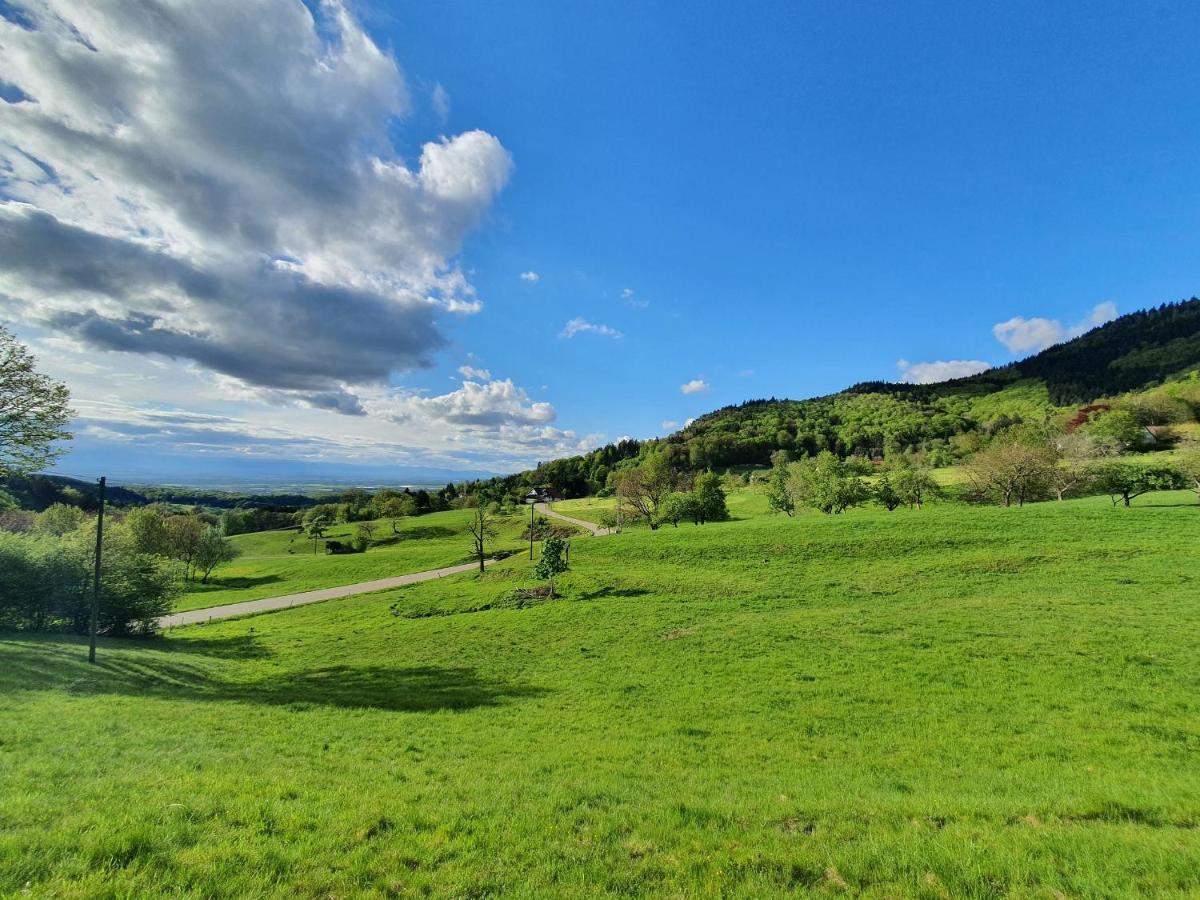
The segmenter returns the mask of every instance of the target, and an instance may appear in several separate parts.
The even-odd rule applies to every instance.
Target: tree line
[[[100,632],[112,635],[148,634],[155,630],[155,619],[169,613],[176,598],[192,581],[206,582],[216,567],[237,557],[237,550],[216,526],[193,514],[176,513],[158,505],[115,514],[105,520],[101,573]],[[96,541],[97,518],[72,505],[57,504],[36,515],[26,532],[0,531],[0,629],[87,632]]]

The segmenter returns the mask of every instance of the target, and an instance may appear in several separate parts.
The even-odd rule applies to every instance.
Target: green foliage
[[[905,502],[893,482],[891,475],[886,472],[877,480],[873,488],[872,494],[875,501],[889,511],[893,511]]]
[[[371,546],[375,536],[375,525],[370,521],[358,521],[354,527],[354,534],[352,545],[356,552],[366,552]]]
[[[791,463],[788,467],[788,491],[795,505],[809,507],[826,514],[838,514],[867,500],[871,494],[865,482],[858,477],[852,464],[838,458],[828,451],[824,451],[815,457]]]
[[[660,505],[659,518],[660,522],[677,527],[681,521],[685,521],[691,518],[694,504],[693,497],[690,493],[676,492],[667,496]]]
[[[1192,447],[1179,454],[1175,461],[1175,467],[1182,481],[1197,494],[1197,499],[1200,500],[1200,447]]]
[[[202,583],[207,583],[214,569],[219,565],[234,561],[240,554],[238,548],[216,527],[206,526],[202,532],[195,553],[195,569],[202,574]]]
[[[1136,446],[1145,434],[1145,429],[1132,412],[1122,409],[1116,409],[1103,413],[1092,420],[1082,429],[1086,432],[1102,440],[1107,439],[1114,442],[1124,449]]]
[[[1090,472],[1094,484],[1098,490],[1109,495],[1114,506],[1119,502],[1128,507],[1133,499],[1150,492],[1176,489],[1186,486],[1185,476],[1173,466],[1161,464],[1144,464],[1136,462],[1110,461],[1095,465]]]
[[[547,539],[542,546],[541,553],[534,570],[534,576],[541,580],[549,581],[551,598],[555,596],[555,590],[554,581],[555,577],[570,570],[567,562],[568,542],[564,539],[555,537]]]
[[[648,453],[640,465],[621,470],[616,475],[616,484],[618,503],[627,519],[644,521],[653,529],[657,529],[661,521],[661,506],[676,489],[679,482],[679,472],[670,454],[662,451]]]
[[[56,503],[37,515],[33,528],[34,532],[60,537],[81,527],[85,519],[85,513],[77,507],[60,503]]]
[[[779,450],[771,455],[772,467],[767,486],[767,495],[769,507],[775,512],[783,512],[790,517],[795,514],[795,504],[788,487],[788,464],[790,460],[790,454],[785,450]]]
[[[9,331],[0,325],[0,475],[35,472],[45,467],[66,450],[60,443],[72,437],[66,429],[72,414],[69,405],[69,393],[65,385],[37,372],[35,366],[36,360],[24,345]]]
[[[92,595],[95,522],[58,537],[49,534],[19,535],[0,532],[0,628],[24,629],[37,631],[60,630],[86,632]],[[146,634],[154,631],[154,619],[170,612],[172,603],[178,592],[178,582],[158,557],[138,552],[130,529],[112,522],[105,527],[101,577],[100,631],[110,635]]]
[[[692,495],[691,516],[696,525],[701,525],[710,522],[726,521],[729,517],[726,501],[726,494],[720,476],[710,471],[702,473],[696,477]]]

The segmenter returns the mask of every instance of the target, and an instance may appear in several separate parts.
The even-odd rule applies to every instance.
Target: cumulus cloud
[[[559,338],[569,339],[579,334],[591,333],[616,339],[623,336],[621,332],[607,325],[589,322],[579,316],[568,321],[560,333]]]
[[[668,431],[677,428],[678,422],[674,420],[663,420],[661,424],[661,429]]]
[[[1037,317],[1029,318],[1017,316],[993,326],[993,333],[997,340],[1013,353],[1038,352],[1056,344],[1075,338],[1117,317],[1117,309],[1115,303],[1107,301],[1097,305],[1081,321],[1066,327],[1060,320]]]
[[[398,422],[406,422],[416,416],[424,420],[438,420],[452,425],[491,429],[516,426],[545,426],[553,422],[557,416],[553,407],[550,403],[531,401],[526,392],[508,379],[482,384],[466,381],[455,391],[443,395],[428,397],[412,394],[395,396],[382,404],[384,408],[390,407],[391,418]]]
[[[520,279],[528,282],[535,283],[540,280],[540,274],[531,270],[523,272],[519,275]]]
[[[466,235],[479,224],[511,173],[512,159],[496,137],[476,130],[426,143],[414,163],[399,157],[388,131],[411,107],[407,85],[397,62],[375,45],[342,4],[264,0],[251,8],[237,0],[190,3],[43,0],[21,5],[22,25],[0,11],[0,61],[16,102],[0,102],[0,290],[15,317],[103,349],[189,360],[271,395],[352,414],[362,413],[362,386],[382,385],[392,373],[427,365],[445,342],[438,326],[439,315],[476,312],[482,304],[456,260]]]
[[[968,376],[979,373],[991,368],[989,363],[979,360],[943,360],[911,363],[903,358],[896,362],[903,382],[919,384],[931,384]]]
[[[458,368],[458,372],[467,378],[478,379],[478,380],[487,381],[491,379],[491,373],[489,369],[478,368],[468,365],[463,365]]]
[[[680,392],[685,395],[689,395],[707,392],[711,390],[711,384],[701,378],[697,378],[691,380],[680,386]]]

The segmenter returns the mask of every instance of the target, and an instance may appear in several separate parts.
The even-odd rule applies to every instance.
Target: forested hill
[[[1200,299],[1193,299],[1124,315],[1073,340],[1051,347],[1030,358],[972,376],[932,385],[916,385],[869,382],[852,386],[850,393],[904,393],[911,396],[932,397],[960,394],[985,394],[1001,390],[1021,379],[1038,379],[1045,385],[1050,402],[1058,406],[1091,402],[1095,399],[1151,386],[1200,366]]]
[[[963,379],[928,385],[875,382],[857,384],[841,393],[807,400],[754,400],[705,414],[681,431],[654,442],[627,441],[579,456],[541,464],[537,469],[488,482],[501,490],[515,492],[532,485],[550,485],[569,497],[602,491],[613,471],[655,448],[668,453],[680,464],[694,469],[767,464],[773,451],[784,449],[799,457],[829,450],[840,455],[924,452],[937,464],[948,464],[970,452],[977,438],[1017,421],[1041,421],[1099,399],[1156,388],[1166,403],[1143,403],[1138,409],[1146,424],[1170,424],[1171,416],[1196,416],[1200,411],[1190,406],[1200,394],[1200,383],[1174,384],[1200,368],[1200,300],[1195,298],[1124,316],[1027,359]]]

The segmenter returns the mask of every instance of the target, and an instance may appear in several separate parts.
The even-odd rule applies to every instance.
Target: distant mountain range
[[[309,493],[314,489],[354,486],[441,487],[448,483],[470,479],[491,477],[497,473],[484,470],[467,471],[436,467],[373,465],[227,456],[177,458],[164,456],[141,458],[131,454],[119,469],[113,465],[111,454],[106,448],[94,448],[85,441],[77,439],[68,458],[60,468],[61,474],[74,476],[91,472],[108,474],[110,483],[131,484],[170,484],[246,490],[302,490]]]

